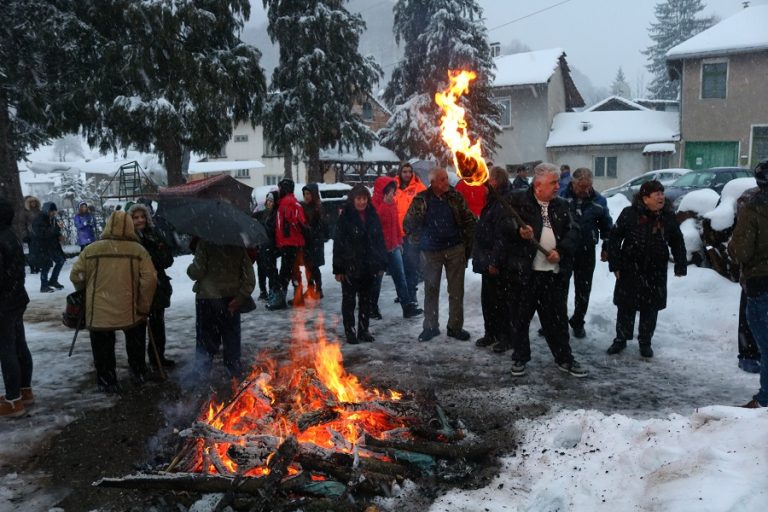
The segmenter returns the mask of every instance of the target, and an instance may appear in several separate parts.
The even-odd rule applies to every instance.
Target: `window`
[[[234,142],[237,143],[247,143],[248,141],[248,135],[246,134],[243,134],[239,135],[234,135]]]
[[[665,169],[670,167],[670,153],[650,153],[651,163],[651,170]]]
[[[240,169],[236,170],[236,177],[239,178],[250,178],[250,169]]]
[[[758,163],[768,158],[768,126],[755,126],[752,128],[751,159],[751,166],[754,167]]]
[[[701,99],[722,99],[726,98],[726,91],[728,64],[727,62],[704,62],[702,65],[702,79]]]
[[[362,119],[366,121],[371,121],[374,117],[373,108],[370,102],[366,101],[362,106]]]
[[[494,43],[490,43],[491,57],[496,57],[500,56],[501,50],[501,43],[499,42],[492,42]]]
[[[512,127],[511,112],[511,98],[507,97],[503,98],[495,98],[491,100],[499,107],[500,111],[499,124],[503,127]]]
[[[276,186],[281,179],[283,177],[279,175],[265,175],[264,178],[264,185],[269,186],[275,185]]]
[[[610,157],[600,156],[594,158],[594,173],[595,177],[602,177],[613,178],[617,177],[617,157],[614,156]]]

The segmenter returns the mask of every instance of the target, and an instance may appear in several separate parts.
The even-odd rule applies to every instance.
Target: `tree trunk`
[[[307,183],[318,183],[322,182],[322,171],[319,156],[319,147],[315,144],[308,144],[307,149],[308,164],[307,175]]]
[[[183,150],[181,144],[172,135],[158,142],[158,151],[162,156],[166,169],[168,186],[175,186],[184,183],[182,172],[182,168]]]
[[[8,100],[5,94],[0,93],[0,196],[10,202],[14,208],[13,230],[20,239],[23,237],[23,197],[21,189],[18,166],[12,142],[11,124],[8,107]]]
[[[284,159],[284,178],[289,179],[293,179],[292,172],[292,163],[293,159],[292,150],[290,146],[286,146],[283,151]]]

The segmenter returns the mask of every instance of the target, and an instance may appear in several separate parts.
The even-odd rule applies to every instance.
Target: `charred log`
[[[378,448],[383,448],[389,450],[398,450],[414,452],[425,454],[440,458],[451,459],[457,459],[478,460],[488,455],[492,450],[491,446],[482,444],[470,445],[454,445],[436,442],[418,441],[413,441],[407,442],[387,440],[380,440],[372,436],[365,435],[365,445],[369,447]]]

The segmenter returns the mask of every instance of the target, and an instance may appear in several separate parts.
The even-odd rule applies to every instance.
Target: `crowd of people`
[[[443,268],[446,275],[448,302],[446,336],[466,342],[472,337],[464,327],[465,272],[471,259],[473,272],[480,274],[484,333],[474,343],[500,353],[512,350],[511,376],[525,376],[531,356],[530,325],[535,313],[557,369],[579,378],[589,373],[573,356],[569,337],[587,337],[585,321],[598,253],[615,277],[616,335],[606,353],[619,354],[635,336],[635,319],[639,315],[637,337],[640,356],[653,358],[652,341],[659,312],[666,307],[668,267],[671,254],[675,276],[686,276],[687,263],[684,239],[660,182],[646,182],[614,223],[604,197],[594,190],[591,170],[541,163],[531,170],[517,167],[513,181],[504,168],[492,167],[486,184],[451,187],[446,169],[432,168],[427,185],[405,163],[394,176],[378,177],[372,191],[360,183],[352,188],[338,217],[333,238],[332,274],[341,287],[341,314],[346,344],[374,342],[369,321],[382,317],[378,305],[384,274],[389,273],[405,320],[424,315],[418,342],[430,342],[441,334],[439,307]],[[303,306],[307,300],[319,301],[324,297],[321,267],[325,264],[325,245],[331,235],[316,184],[304,186],[300,203],[294,194],[295,182],[285,178],[252,214],[264,227],[269,240],[255,250],[193,239],[194,257],[186,272],[194,282],[196,317],[195,370],[207,374],[220,350],[226,371],[234,378],[242,377],[240,314],[251,309],[258,275],[259,296],[270,311]],[[110,216],[97,241],[87,203],[82,203],[75,220],[81,252],[69,273],[74,288],[85,292],[85,326],[89,331],[98,388],[108,393],[119,392],[115,358],[115,332],[123,330],[132,380],[137,386],[176,365],[165,356],[166,340],[164,310],[170,306],[172,287],[165,271],[174,261],[166,233],[154,226],[151,207],[140,202]],[[34,399],[31,388],[32,360],[24,338],[23,313],[29,300],[24,287],[24,253],[10,228],[14,208],[0,200],[0,356],[6,393],[0,400],[0,416],[19,415]],[[742,267],[745,313],[756,348],[762,387],[747,407],[768,406],[768,212],[768,165],[767,161],[756,169],[758,189],[741,207],[729,250]],[[55,203],[44,203],[28,223],[29,265],[39,270],[42,292],[61,287],[57,279],[64,261]],[[571,279],[574,283],[574,310],[569,317],[567,301]],[[423,281],[423,309],[418,305],[417,288]]]

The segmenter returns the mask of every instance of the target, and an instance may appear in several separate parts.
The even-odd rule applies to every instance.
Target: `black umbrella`
[[[215,244],[245,247],[254,247],[268,242],[266,231],[260,223],[229,203],[221,200],[192,198],[159,198],[158,215],[165,219],[179,232],[189,234]]]

